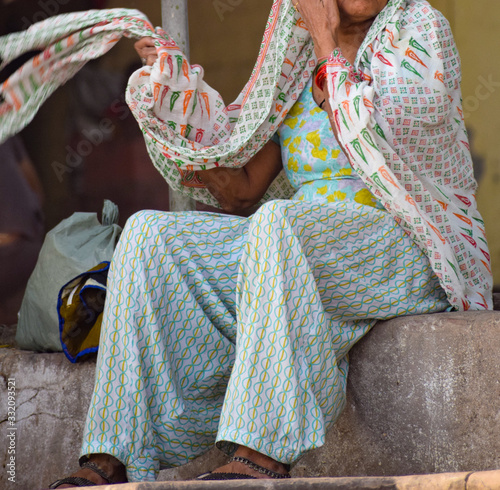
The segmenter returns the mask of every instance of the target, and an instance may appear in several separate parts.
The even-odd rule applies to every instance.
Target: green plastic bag
[[[61,288],[74,278],[104,261],[110,261],[121,231],[118,225],[118,207],[110,201],[104,201],[101,225],[95,213],[76,213],[64,220],[47,234],[34,270],[28,282],[25,295],[21,306],[16,336],[16,342],[21,349],[40,351],[62,351],[59,328],[58,307],[58,295]]]

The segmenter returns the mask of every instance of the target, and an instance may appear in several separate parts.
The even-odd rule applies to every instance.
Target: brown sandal
[[[256,471],[273,479],[284,479],[291,478],[289,473],[283,474],[279,473],[259,465],[248,459],[240,456],[234,456],[229,459],[228,463],[235,462],[241,463]],[[198,476],[195,480],[224,480],[247,479],[257,479],[257,478],[246,474],[236,473],[214,472],[210,472]],[[285,466],[287,470],[288,472],[288,466]]]
[[[76,487],[99,486],[96,483],[84,478],[80,477],[68,477],[66,478],[60,479],[52,483],[49,487],[49,489],[56,489],[60,486],[64,484],[68,484],[75,485]],[[116,483],[96,464],[88,460],[81,463],[80,466],[82,468],[87,468],[91,470],[100,476],[110,484]]]

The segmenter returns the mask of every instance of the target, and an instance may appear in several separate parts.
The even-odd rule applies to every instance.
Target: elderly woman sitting
[[[285,172],[295,192],[291,198],[270,200],[248,218],[198,212],[170,213],[143,211],[129,218],[112,261],[95,386],[83,441],[81,469],[69,478],[54,483],[51,488],[115,482],[154,480],[161,466],[180,466],[215,445],[233,455],[227,464],[200,479],[288,478],[288,468],[305,452],[323,445],[327,431],[344,408],[349,349],[379,320],[404,315],[491,307],[491,275],[483,225],[474,200],[475,183],[460,102],[460,63],[448,22],[423,0],[275,0],[255,74],[237,104],[220,109],[221,101],[199,83],[200,69],[188,65],[173,43],[145,37],[135,47],[149,65],[131,78],[128,102],[142,127],[154,161],[173,161],[185,187],[195,193],[208,191],[227,212],[244,211],[261,202]],[[267,117],[240,146],[238,154],[211,153],[212,146],[219,144],[225,123],[232,139],[239,137],[233,126],[245,122],[238,111],[254,109]],[[281,58],[266,50],[268,42],[279,29],[286,47]],[[172,138],[181,131],[176,149],[159,142],[162,132]],[[262,81],[278,62],[277,83]],[[153,125],[140,115],[153,108],[158,116]],[[197,127],[190,116],[211,122]],[[247,163],[232,170],[230,160]],[[264,105],[269,92],[274,104]]]

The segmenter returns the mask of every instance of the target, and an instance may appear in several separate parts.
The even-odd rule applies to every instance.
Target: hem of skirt
[[[216,447],[226,453],[228,448],[236,450],[237,446],[245,446],[269,457],[281,463],[291,465],[301,457],[303,453],[309,451],[305,449],[300,452],[294,450],[285,452],[287,453],[283,456],[279,456],[274,450],[270,451],[266,450],[266,446],[268,447],[274,445],[268,439],[256,438],[255,435],[237,430],[226,429],[223,433],[219,433],[216,440]],[[259,446],[257,443],[259,440],[263,443]],[[282,446],[278,449],[282,452]]]
[[[83,463],[91,454],[107,454],[112,456],[121,462],[125,466],[127,479],[130,483],[139,482],[155,482],[160,471],[153,468],[149,471],[145,472],[135,470],[131,468],[133,462],[130,462],[130,457],[129,453],[118,450],[115,446],[110,446],[108,447],[100,443],[98,444],[99,450],[93,449],[91,445],[85,444],[80,453],[79,464]]]

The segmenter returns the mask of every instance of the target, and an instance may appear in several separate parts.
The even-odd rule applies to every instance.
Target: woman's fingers
[[[142,50],[150,48],[154,48],[154,41],[152,37],[144,37],[135,42],[134,46],[139,55],[141,55]]]
[[[312,28],[313,28],[319,25],[328,25],[330,29],[337,29],[340,23],[340,15],[337,0],[292,0],[294,7],[299,11],[307,25],[310,23]]]
[[[135,49],[142,61],[144,65],[153,65],[157,58],[157,52],[155,47],[153,37],[143,37],[133,45]]]
[[[317,57],[328,56],[337,46],[337,33],[340,23],[340,17],[337,0],[292,0],[294,7],[298,10],[308,29],[314,42]]]
[[[158,57],[158,56],[155,51],[155,54],[151,55],[149,55],[145,58],[146,62],[143,61],[144,64],[148,66],[152,66],[156,61]]]

